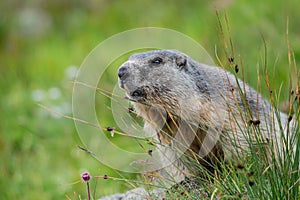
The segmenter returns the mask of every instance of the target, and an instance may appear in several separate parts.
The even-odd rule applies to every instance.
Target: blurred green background
[[[91,50],[102,41],[119,32],[134,28],[151,26],[169,28],[179,31],[193,38],[201,44],[211,55],[215,59],[215,49],[224,64],[226,60],[223,49],[224,45],[220,36],[220,32],[214,6],[219,8],[222,22],[225,10],[228,17],[236,56],[242,57],[246,81],[256,88],[257,78],[257,68],[262,66],[264,54],[263,35],[266,41],[268,49],[268,63],[271,85],[278,90],[282,83],[281,101],[286,101],[288,97],[289,65],[287,57],[286,24],[289,16],[289,38],[295,57],[295,61],[299,63],[300,55],[300,3],[296,0],[283,1],[279,0],[239,0],[195,1],[184,1],[174,0],[158,1],[130,0],[126,1],[116,0],[85,0],[63,1],[28,0],[28,1],[9,0],[0,2],[0,154],[1,158],[0,171],[0,199],[62,199],[68,197],[72,199],[86,198],[86,192],[85,185],[80,181],[80,174],[87,169],[93,176],[106,174],[119,177],[134,178],[136,175],[122,174],[108,168],[77,148],[80,143],[72,121],[53,114],[39,107],[37,103],[45,105],[56,111],[67,115],[71,115],[72,80],[77,69]],[[97,188],[96,193],[97,197],[117,192],[122,192],[131,187],[125,182],[100,179],[92,182],[92,186]],[[112,72],[107,78],[108,84],[117,79]],[[108,116],[107,123],[112,119],[108,108],[102,116]],[[267,90],[262,90],[263,94],[267,97]],[[99,107],[104,106],[103,102],[98,102]],[[123,138],[116,136],[120,143]]]

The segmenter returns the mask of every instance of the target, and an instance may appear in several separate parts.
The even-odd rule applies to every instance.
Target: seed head
[[[113,127],[106,127],[106,129],[111,135],[111,137],[114,137],[114,132],[115,128]]]
[[[152,156],[153,150],[151,149],[148,150],[148,155]]]

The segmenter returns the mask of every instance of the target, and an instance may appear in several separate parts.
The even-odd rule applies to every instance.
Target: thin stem
[[[88,200],[92,199],[90,197],[90,186],[88,181],[87,184],[87,188],[88,196]]]

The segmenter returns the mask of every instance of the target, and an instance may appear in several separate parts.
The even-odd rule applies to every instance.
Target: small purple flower
[[[85,172],[81,174],[81,177],[84,182],[88,182],[91,178],[90,174],[88,173],[90,172]]]

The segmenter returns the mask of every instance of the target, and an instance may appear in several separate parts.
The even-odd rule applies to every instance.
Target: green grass
[[[66,68],[73,65],[79,66],[87,55],[98,43],[115,34],[132,28],[148,26],[156,26],[174,29],[188,35],[200,43],[214,58],[215,48],[222,62],[227,60],[222,49],[224,45],[218,27],[218,21],[211,3],[204,1],[115,1],[104,0],[99,2],[78,0],[70,2],[50,1],[32,1],[24,2],[13,0],[0,3],[0,134],[0,154],[1,158],[0,171],[0,185],[1,199],[61,199],[67,196],[73,199],[86,198],[85,184],[81,183],[66,185],[80,180],[80,174],[87,169],[93,176],[107,174],[112,176],[121,177],[119,173],[103,165],[76,147],[81,144],[72,121],[67,119],[54,117],[47,111],[39,107],[32,98],[32,91],[41,90],[45,92],[47,96],[40,102],[49,107],[60,106],[71,103],[72,85],[65,75]],[[229,3],[226,7],[236,56],[242,56],[245,80],[255,88],[257,84],[257,68],[263,66],[264,46],[261,34],[265,38],[268,48],[268,67],[272,89],[278,91],[282,84],[282,90],[279,101],[287,101],[289,92],[289,74],[287,54],[287,46],[285,36],[287,15],[289,18],[289,38],[296,62],[299,62],[300,50],[299,4],[297,0],[283,1],[250,1],[242,0]],[[104,180],[98,179],[96,196],[101,196],[117,192],[125,191],[131,186],[123,181]],[[32,22],[26,29],[21,22],[23,18],[21,14],[26,8],[41,10],[46,19],[38,15],[33,19],[42,19],[43,25],[49,18],[51,22],[50,27],[44,27],[45,31],[39,32],[37,28],[42,25]],[[273,185],[263,184],[264,179],[281,180],[279,175],[269,170],[262,177],[255,173],[261,181],[261,185],[272,189]],[[47,98],[48,90],[54,86],[61,90],[61,96],[56,99]],[[110,111],[106,110],[103,116],[107,116],[103,123],[108,125],[113,124]],[[107,78],[107,89],[111,80],[115,80],[115,73],[111,72]],[[116,143],[124,145],[122,137],[116,136]],[[266,87],[262,87],[263,96],[268,97],[268,91]],[[121,176],[134,179],[137,175],[127,174]],[[262,189],[250,189],[256,194],[262,193]],[[134,141],[126,141],[131,145],[139,145]],[[102,103],[100,98],[98,104],[101,109]],[[234,186],[233,181],[226,185]],[[97,183],[93,178],[92,186]],[[220,191],[224,191],[220,182]]]

